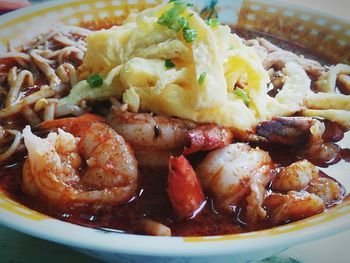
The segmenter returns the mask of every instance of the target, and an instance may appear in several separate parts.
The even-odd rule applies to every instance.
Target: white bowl
[[[66,245],[79,250],[84,253],[108,262],[169,262],[173,261],[200,262],[236,262],[264,258],[284,250],[294,245],[337,233],[350,227],[350,201],[346,201],[342,204],[322,214],[297,222],[267,230],[240,234],[222,236],[185,238],[179,237],[158,237],[113,233],[80,226],[60,221],[35,212],[10,199],[5,193],[0,192],[0,222],[5,225],[16,230],[41,238]],[[224,1],[220,0],[217,9],[221,21],[234,24],[240,27],[246,26],[250,28],[276,35],[283,35],[285,39],[293,40],[324,54],[331,60],[338,62],[350,63],[349,45],[350,41],[349,27],[350,23],[329,15],[275,1]],[[46,3],[16,11],[0,17],[0,49],[4,49],[9,38],[15,45],[30,39],[35,35],[46,31],[50,25],[59,22],[70,24],[76,24],[87,19],[99,19],[113,21],[113,15],[124,16],[131,11],[142,9],[160,1],[146,1],[130,0],[129,5],[125,5],[128,1],[91,1],[85,0],[70,1],[66,0]],[[346,178],[344,171],[350,168],[349,164],[343,162],[335,166],[328,168],[327,173],[339,180],[346,188],[350,190],[350,178]],[[348,136],[341,142],[344,147],[350,148],[350,137]],[[198,8],[203,8],[203,1],[194,1]],[[332,53],[325,53],[326,47],[332,47]],[[331,25],[338,25],[342,30],[335,30]],[[332,34],[332,39],[323,36]]]

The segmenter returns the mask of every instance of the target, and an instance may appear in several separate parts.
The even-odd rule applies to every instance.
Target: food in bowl
[[[1,55],[3,105],[0,114],[2,128],[1,187],[16,200],[33,209],[62,220],[106,230],[150,235],[201,236],[229,234],[269,228],[308,217],[322,212],[343,201],[347,192],[339,182],[321,171],[319,167],[333,163],[349,154],[334,143],[341,139],[349,126],[349,66],[341,64],[330,67],[278,47],[264,38],[243,39],[212,17],[201,18],[187,2],[174,1],[129,16],[122,24],[105,29],[70,26],[59,26],[46,35],[17,48],[9,47],[9,51]]]

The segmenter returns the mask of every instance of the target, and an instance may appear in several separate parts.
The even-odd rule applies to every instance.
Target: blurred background
[[[319,9],[323,11],[347,18],[350,18],[350,0],[335,0],[331,1],[327,0],[281,0],[285,2],[290,2],[290,3],[303,5],[310,8]],[[0,0],[0,14],[25,6],[32,4],[48,1],[46,0]],[[55,1],[61,1],[57,0]],[[225,0],[228,1],[230,0]]]

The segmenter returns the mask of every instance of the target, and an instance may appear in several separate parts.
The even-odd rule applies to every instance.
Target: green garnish
[[[189,26],[189,21],[181,15],[186,9],[188,7],[194,6],[193,5],[193,4],[182,2],[184,1],[179,0],[170,1],[173,3],[173,6],[167,11],[160,16],[157,22],[162,25],[163,25],[176,32],[183,31],[183,36],[186,42],[189,43],[193,42],[197,37],[197,31],[194,29],[190,29]],[[191,17],[191,14],[188,16]]]
[[[175,67],[175,64],[170,60],[172,59],[166,59],[165,62],[165,67],[168,69],[170,69]]]
[[[97,74],[93,75],[92,75],[87,78],[87,81],[90,87],[93,88],[101,86],[103,84],[103,80],[101,76]]]
[[[220,22],[218,18],[212,18],[207,20],[206,21],[206,22],[208,25],[212,27],[216,27],[220,25]]]
[[[201,85],[204,83],[206,76],[206,72],[205,72],[201,73],[201,74],[198,80],[198,84]]]
[[[248,94],[244,90],[240,88],[236,88],[234,91],[234,94],[240,97],[243,101],[248,108],[250,104],[250,100]]]
[[[168,28],[178,32],[183,28],[185,27],[187,23],[186,19],[180,16],[186,9],[188,5],[187,3],[180,1],[177,0],[173,1],[173,7],[172,7],[167,11],[159,17],[158,22],[160,24],[168,27]]]
[[[210,4],[202,10],[201,9],[200,16],[205,20],[207,20],[211,18],[217,18],[218,16],[216,9],[216,6],[218,2],[218,0],[211,0]]]
[[[74,85],[70,91],[68,96],[64,97],[65,98],[60,99],[58,105],[70,104],[79,105],[83,100],[90,101],[96,101],[105,100],[111,97],[116,96],[121,96],[120,92],[114,87],[116,86],[109,86],[104,83],[100,86],[97,88],[91,88],[90,84],[85,80],[83,80]]]
[[[197,31],[195,29],[185,28],[183,30],[183,36],[186,42],[189,43],[193,42],[197,37]]]

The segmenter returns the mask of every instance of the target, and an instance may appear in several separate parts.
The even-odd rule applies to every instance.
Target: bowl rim
[[[103,231],[66,222],[56,219],[48,217],[44,220],[40,221],[34,221],[8,211],[3,211],[0,215],[0,223],[14,230],[33,236],[50,241],[77,248],[122,254],[149,256],[158,256],[177,257],[180,255],[185,257],[225,255],[245,253],[252,251],[265,251],[269,249],[284,249],[302,242],[306,242],[316,239],[332,235],[350,228],[350,212],[349,214],[350,200],[334,209],[343,210],[347,208],[344,215],[317,225],[318,220],[327,213],[331,213],[331,209],[324,213],[286,225],[277,227],[270,229],[238,234],[219,236],[185,238],[187,237],[162,237],[109,232]],[[288,230],[294,226],[302,225],[306,222],[310,222],[309,226],[289,232]],[[279,234],[268,234],[272,230],[286,230]]]
[[[151,256],[170,256],[174,257],[183,256],[208,256],[244,253],[254,250],[263,250],[275,248],[279,248],[283,249],[294,245],[300,242],[305,242],[338,233],[350,227],[350,211],[332,220],[290,232],[271,235],[267,234],[271,229],[264,230],[232,235],[207,237],[203,238],[161,237],[114,233],[110,233],[61,221],[57,219],[49,218],[43,221],[37,222],[2,209],[0,207],[0,223],[15,230],[43,239],[78,248],[112,252],[125,254]],[[45,3],[41,3],[5,14],[0,17],[0,24],[2,24],[22,16],[27,15],[39,10],[64,4],[74,2],[79,2],[80,0],[68,1],[70,0],[63,0],[61,1],[50,1]],[[263,0],[263,2],[274,3],[281,5],[288,6],[298,9],[302,9],[308,12],[326,16],[335,19],[346,22],[350,25],[350,20],[324,12],[278,0],[269,1]],[[306,222],[316,221],[323,215],[319,215],[283,226],[277,227],[272,229],[288,229],[293,226],[302,224]],[[350,200],[336,208],[341,210],[344,206],[350,207]],[[330,209],[327,213],[332,213],[334,209]],[[132,242],[133,246],[129,246]]]

